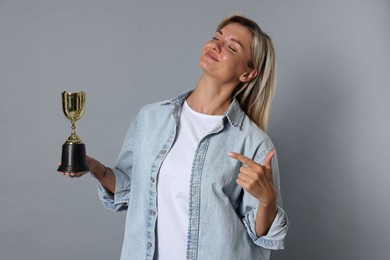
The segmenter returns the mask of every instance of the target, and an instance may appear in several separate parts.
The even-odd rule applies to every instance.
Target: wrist
[[[259,201],[259,207],[266,209],[276,209],[277,207],[277,203],[276,198],[274,199]]]
[[[277,202],[277,195],[275,191],[274,191],[267,193],[267,196],[265,196],[261,199],[259,199],[259,206],[263,208],[276,208]]]
[[[99,171],[101,172],[97,174],[96,172],[92,172],[92,170],[90,173],[93,177],[99,180],[100,180],[106,177],[107,173],[107,171],[108,171],[106,166],[102,165],[104,167],[102,171]]]

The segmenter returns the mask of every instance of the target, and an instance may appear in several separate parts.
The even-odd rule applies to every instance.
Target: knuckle
[[[260,165],[256,163],[253,167],[254,170],[259,173],[263,172],[263,167]]]
[[[256,181],[250,181],[249,183],[248,181],[247,187],[248,185],[248,189],[252,190],[255,186],[256,188]]]

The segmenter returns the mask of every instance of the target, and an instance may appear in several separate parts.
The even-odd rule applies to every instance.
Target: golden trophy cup
[[[85,93],[81,91],[82,92],[67,92],[63,91],[62,94],[62,106],[65,117],[69,119],[72,125],[71,129],[71,134],[62,147],[61,163],[57,170],[60,172],[78,172],[89,171],[86,161],[86,152],[85,145],[76,133],[76,127],[75,123],[83,116],[85,109]]]

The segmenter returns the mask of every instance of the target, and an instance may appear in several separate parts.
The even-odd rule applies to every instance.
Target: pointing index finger
[[[257,166],[258,164],[252,160],[245,156],[241,154],[233,152],[229,152],[228,154],[230,157],[239,161],[245,165],[249,167]]]

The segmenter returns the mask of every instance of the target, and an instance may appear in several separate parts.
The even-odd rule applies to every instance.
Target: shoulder
[[[160,110],[165,106],[163,105],[165,101],[159,101],[161,102],[157,102],[145,105],[142,107],[141,108],[138,113],[139,115],[151,113],[155,113],[155,112]]]
[[[269,138],[268,134],[255,123],[250,119],[250,117],[245,114],[242,123],[242,127],[241,125],[242,130],[247,132],[262,139],[269,139]]]
[[[138,114],[138,116],[158,115],[163,115],[172,111],[172,109],[176,109],[180,107],[183,103],[185,99],[192,91],[190,90],[191,91],[186,91],[173,98],[153,103],[143,106],[140,110]]]
[[[246,140],[257,147],[257,156],[261,157],[270,151],[270,150],[275,149],[275,147],[269,135],[252,121],[246,114],[244,118],[241,131],[243,131]]]
[[[261,129],[258,125],[253,122],[250,118],[242,109],[239,103],[235,98],[232,102],[226,113],[227,123],[228,121],[230,126],[227,131],[231,138],[235,139],[237,143],[242,143],[244,147],[248,148],[248,150],[253,151],[255,150],[261,153],[263,153],[259,151],[268,151],[274,148],[274,146],[270,138],[266,132]]]
[[[173,109],[169,106],[161,104],[164,102],[157,102],[155,103],[149,104],[142,107],[138,112],[135,118],[137,124],[142,124],[155,121],[158,120],[158,121],[171,113],[169,112]]]

